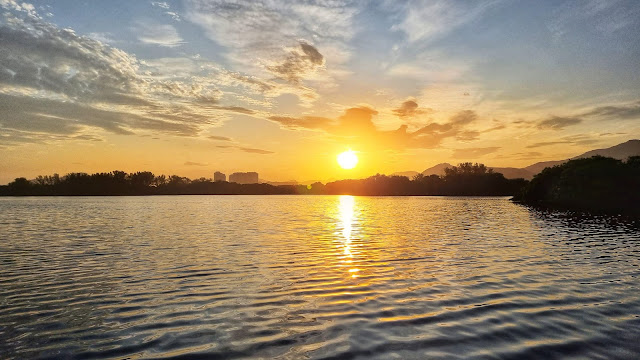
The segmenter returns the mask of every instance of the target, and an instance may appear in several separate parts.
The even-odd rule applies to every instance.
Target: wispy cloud
[[[405,16],[401,22],[392,28],[405,32],[410,42],[423,41],[431,41],[464,25],[476,19],[492,7],[501,2],[497,0],[482,0],[466,2],[442,0],[434,0],[430,1],[408,1],[404,8]]]
[[[488,154],[493,153],[502,148],[499,147],[485,147],[481,148],[470,148],[454,149],[453,153],[453,157],[456,158],[473,159],[481,157]]]
[[[174,11],[172,11],[170,5],[166,2],[151,1],[151,5],[164,11],[164,15],[165,14],[169,16],[174,20],[176,21],[180,21],[181,20],[181,16],[177,13]]]
[[[174,47],[182,45],[184,42],[183,38],[179,35],[175,27],[169,24],[159,24],[143,20],[139,20],[133,25],[132,30],[136,35],[138,40],[146,44],[156,45],[166,47]]]
[[[267,154],[274,154],[275,152],[273,151],[255,148],[243,147],[244,146],[234,145],[218,145],[215,147],[225,149],[235,149],[240,150],[244,152],[264,155]]]
[[[601,139],[591,136],[587,135],[571,135],[573,136],[568,136],[555,140],[550,141],[538,142],[528,145],[527,148],[537,148],[550,146],[557,145],[591,145],[599,143]]]
[[[618,0],[571,0],[563,3],[559,8],[555,10],[552,19],[548,22],[547,27],[551,32],[554,39],[558,41],[567,33],[577,26],[586,23],[590,23],[601,35],[610,36],[631,25],[640,23],[640,7],[638,7],[636,1]]]
[[[219,141],[234,141],[231,138],[223,136],[217,136],[212,135],[208,136],[209,139]]]
[[[540,129],[547,129],[560,130],[566,127],[578,124],[582,122],[582,119],[575,117],[567,117],[553,116],[549,118],[541,121],[536,125]]]
[[[203,163],[188,161],[187,160],[184,164],[184,165],[189,166],[196,166],[201,167],[210,165],[207,163]]]

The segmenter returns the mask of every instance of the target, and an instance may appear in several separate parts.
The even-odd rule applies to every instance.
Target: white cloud
[[[163,2],[152,1],[151,3],[152,5],[166,10],[170,9],[169,3]]]
[[[398,24],[393,27],[394,30],[402,30],[407,34],[409,42],[422,41],[429,41],[448,33],[461,26],[474,20],[484,13],[486,10],[500,2],[500,0],[480,0],[467,2],[463,2],[446,0],[434,0],[430,1],[409,1],[405,6],[406,15],[404,19]]]
[[[160,76],[153,73],[153,66],[179,66],[191,61],[162,59],[146,63],[127,53],[91,38],[77,35],[72,30],[60,28],[28,13],[13,9],[0,14],[0,36],[3,40],[0,55],[0,108],[6,109],[0,122],[1,132],[8,134],[1,139],[6,144],[55,140],[66,136],[74,139],[91,128],[124,135],[141,132],[156,132],[186,136],[195,136],[208,127],[218,125],[227,113],[253,114],[252,110],[236,106],[228,106],[217,103],[223,94],[218,88],[215,77],[209,76],[206,71],[199,76],[186,72],[184,78]],[[197,72],[200,68],[196,65],[192,65]]]
[[[157,45],[167,47],[175,47],[184,43],[184,41],[173,26],[168,24],[158,24],[143,20],[142,20],[135,23],[132,29],[136,34],[138,40],[147,44]]]
[[[206,36],[217,43],[227,48],[227,56],[237,70],[264,77],[270,75],[268,69],[273,70],[286,61],[291,54],[291,49],[296,48],[301,43],[311,44],[326,60],[326,70],[323,77],[330,77],[333,70],[344,70],[339,67],[349,59],[349,48],[347,44],[354,34],[352,23],[357,10],[353,5],[345,1],[311,1],[303,3],[294,3],[282,0],[245,2],[241,1],[220,1],[190,0],[185,3],[186,18],[204,29]],[[323,80],[316,71],[301,75],[303,79]]]

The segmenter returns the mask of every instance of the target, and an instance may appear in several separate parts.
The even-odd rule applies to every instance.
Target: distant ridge
[[[506,178],[511,179],[518,178],[531,179],[545,168],[562,164],[572,159],[585,158],[596,156],[602,156],[609,157],[621,160],[625,160],[631,156],[640,156],[640,140],[634,139],[608,148],[592,150],[571,158],[563,160],[538,162],[523,168],[503,167],[490,167],[496,172],[502,173]],[[440,163],[423,171],[422,174],[426,176],[433,175],[444,175],[444,168],[453,167],[451,163]],[[394,175],[406,176],[410,178],[419,173],[413,171],[407,171],[391,174]]]
[[[581,155],[577,156],[571,159],[584,158],[588,158],[594,156],[600,155],[601,156],[610,157],[621,160],[626,160],[628,157],[640,155],[640,140],[634,139],[636,140],[630,140],[624,143],[619,144],[609,148],[592,150]]]
[[[444,172],[445,168],[450,168],[455,166],[449,163],[441,163],[439,164],[434,166],[423,171],[422,174],[426,176],[435,175],[444,175]]]

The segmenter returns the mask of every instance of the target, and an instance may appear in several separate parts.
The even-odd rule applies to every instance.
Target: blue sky
[[[502,1],[251,1],[21,1],[0,0],[0,158],[0,183],[21,176],[73,171],[146,170],[209,178],[214,170],[233,171],[258,170],[263,178],[274,180],[356,177],[407,170],[421,170],[441,162],[477,161],[496,166],[525,166],[538,161],[561,159],[598,147],[606,147],[640,136],[640,1]],[[361,166],[347,173],[336,168],[334,155],[351,147],[360,154]]]

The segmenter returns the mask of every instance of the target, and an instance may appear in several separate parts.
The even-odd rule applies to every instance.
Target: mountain
[[[534,175],[540,172],[545,168],[560,165],[571,159],[588,158],[595,156],[601,156],[614,158],[620,160],[625,160],[631,156],[640,156],[640,140],[635,139],[608,148],[591,150],[582,154],[566,160],[553,161],[539,162],[526,167],[524,169],[529,171]]]
[[[422,174],[426,176],[435,175],[444,175],[444,169],[447,168],[452,167],[454,166],[448,163],[442,163],[437,165],[436,165],[423,171]]]
[[[508,179],[522,178],[530,180],[536,174],[525,168],[501,167],[490,167],[494,172],[501,173]]]
[[[621,160],[626,160],[628,157],[640,155],[640,140],[630,140],[626,142],[609,148],[592,150],[581,155],[577,156],[571,159],[587,158],[599,155],[605,157],[609,157]]]
[[[631,156],[640,156],[640,140],[636,139],[607,148],[591,150],[582,154],[566,160],[550,161],[539,162],[523,168],[503,167],[491,167],[493,171],[501,173],[508,179],[518,178],[531,179],[545,168],[562,164],[572,159],[585,158],[596,156],[601,156],[610,157],[621,160],[625,160]],[[423,171],[422,174],[426,176],[433,175],[444,175],[444,169],[448,167],[453,167],[453,165],[446,163],[441,163]],[[395,173],[393,174],[411,177],[418,173],[411,171]]]
[[[526,167],[524,169],[528,171],[532,174],[532,176],[540,172],[545,168],[547,167],[551,167],[565,163],[568,160],[561,160],[557,161],[551,161],[539,162]]]

